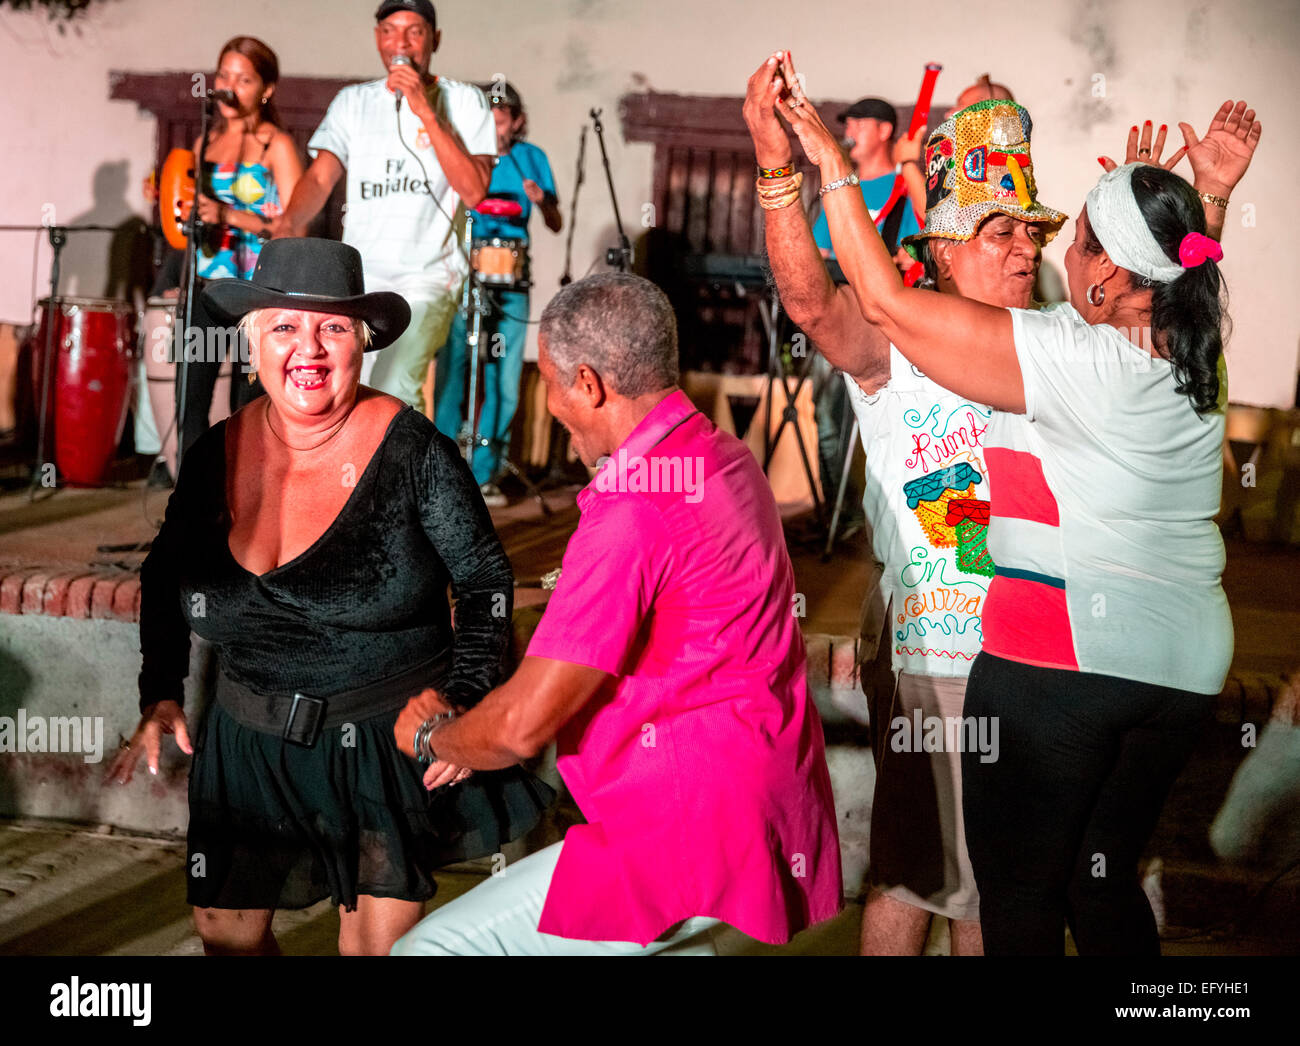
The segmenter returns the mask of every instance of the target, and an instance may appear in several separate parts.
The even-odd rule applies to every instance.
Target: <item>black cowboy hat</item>
[[[254,309],[285,308],[342,315],[364,319],[372,330],[372,340],[366,351],[380,349],[392,344],[407,328],[412,314],[403,296],[392,292],[365,293],[361,254],[353,247],[342,242],[316,238],[288,238],[268,241],[261,252],[255,269],[250,279],[220,279],[209,282],[202,293],[204,301],[219,319],[235,324]]]

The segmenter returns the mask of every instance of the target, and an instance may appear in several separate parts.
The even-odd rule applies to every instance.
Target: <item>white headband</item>
[[[1122,166],[1104,174],[1086,198],[1088,219],[1097,238],[1112,260],[1121,267],[1155,282],[1168,283],[1182,275],[1184,268],[1177,262],[1171,261],[1152,235],[1133,194],[1131,180],[1134,170],[1143,165],[1135,163]]]

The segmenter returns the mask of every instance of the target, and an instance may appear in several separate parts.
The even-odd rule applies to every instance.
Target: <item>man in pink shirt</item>
[[[652,283],[612,272],[573,283],[554,297],[542,317],[538,358],[551,412],[570,431],[577,454],[600,470],[578,499],[582,520],[564,555],[561,579],[518,672],[459,718],[422,722],[445,708],[434,694],[402,715],[394,730],[400,748],[433,759],[425,783],[440,788],[472,769],[500,769],[534,756],[556,737],[558,768],[588,823],[570,828],[564,841],[528,857],[439,909],[397,942],[392,954],[642,954],[661,950],[713,952],[708,932],[721,921],[767,943],[785,943],[799,930],[837,914],[842,891],[838,836],[820,721],[805,688],[805,651],[794,610],[794,579],[777,510],[762,471],[745,445],[714,427],[678,389],[676,326],[669,302]]]

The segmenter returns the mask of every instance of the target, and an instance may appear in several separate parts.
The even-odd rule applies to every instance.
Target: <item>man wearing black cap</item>
[[[919,232],[920,227],[907,195],[907,187],[893,159],[892,143],[897,122],[896,109],[881,98],[866,97],[859,100],[837,116],[845,126],[845,134],[850,143],[849,158],[854,163],[861,193],[891,252],[896,251],[903,237]],[[834,257],[826,216],[821,214],[814,228],[814,238],[824,257]]]
[[[275,236],[302,235],[346,170],[348,196],[343,238],[363,256],[368,290],[395,290],[411,304],[413,316],[407,332],[392,346],[367,358],[361,381],[425,410],[423,390],[432,358],[447,336],[469,265],[460,244],[459,206],[475,207],[485,196],[496,154],[496,136],[490,108],[482,92],[473,85],[429,74],[429,62],[441,42],[434,7],[428,0],[385,0],[376,11],[375,41],[388,77],[346,88],[337,95],[307,148],[314,158],[273,230]]]
[[[866,97],[839,113],[838,118],[844,124],[850,158],[855,165],[861,194],[889,249],[896,253],[900,267],[906,269],[913,261],[899,247],[902,237],[921,231],[899,166],[894,164],[892,142],[897,121],[896,108],[881,98]],[[824,356],[818,355],[813,362],[813,389],[824,497],[830,502],[834,502],[846,452],[848,402],[847,389]],[[834,258],[826,215],[821,213],[814,226],[814,239],[823,257]],[[845,494],[850,516],[846,533],[860,526],[857,491],[851,483]]]

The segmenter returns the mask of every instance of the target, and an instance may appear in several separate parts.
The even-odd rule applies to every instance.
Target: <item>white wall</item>
[[[1190,121],[1201,132],[1224,97],[1245,98],[1260,111],[1265,136],[1254,165],[1235,195],[1224,246],[1235,330],[1229,353],[1232,399],[1264,405],[1289,405],[1295,389],[1300,306],[1289,264],[1297,241],[1296,189],[1300,150],[1292,115],[1300,88],[1300,10],[1294,0],[1188,4],[1173,0],[1084,0],[941,2],[918,7],[931,21],[874,33],[898,7],[840,0],[793,7],[787,0],[464,0],[438,4],[444,42],[434,70],[462,79],[486,79],[501,71],[519,86],[530,109],[531,139],[547,151],[555,169],[567,220],[579,129],[592,105],[603,107],[622,214],[635,224],[650,197],[652,149],[621,143],[616,108],[621,94],[640,89],[707,94],[741,94],[748,76],[770,51],[790,46],[813,96],[844,98],[873,93],[908,102],[928,59],[945,63],[936,98],[944,101],[986,69],[1010,85],[1035,118],[1034,165],[1043,201],[1075,214],[1099,171],[1095,156],[1120,153],[1130,123]],[[153,158],[153,121],[129,103],[107,101],[109,71],[209,71],[222,41],[240,32],[258,35],[278,51],[284,75],[377,76],[381,71],[370,33],[372,4],[358,0],[279,0],[274,6],[248,0],[111,0],[95,7],[77,34],[57,35],[39,14],[0,13],[0,121],[6,148],[0,223],[39,223],[51,204],[56,221],[121,220],[129,208],[145,213],[138,187]],[[612,241],[609,200],[591,141],[575,238],[574,275],[582,275]],[[31,305],[32,236],[0,233],[0,319],[23,320]],[[535,316],[562,270],[563,237],[551,236],[535,221]],[[69,290],[96,295],[102,282],[102,250],[89,241],[68,249]],[[1060,265],[1069,234],[1047,248],[1048,260]],[[43,293],[47,254],[42,251],[36,273]],[[1242,227],[1243,206],[1252,205],[1256,225]],[[1095,75],[1104,76],[1105,97],[1094,97]]]

